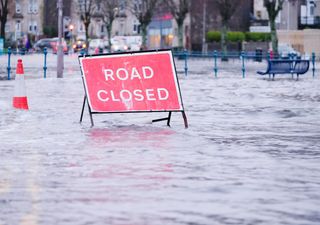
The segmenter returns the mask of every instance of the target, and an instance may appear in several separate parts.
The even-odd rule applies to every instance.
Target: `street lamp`
[[[72,42],[73,32],[74,26],[75,25],[71,24],[69,26],[70,34],[70,38]]]
[[[62,78],[63,76],[63,54],[62,37],[62,28],[63,8],[63,2],[62,0],[58,0],[57,4],[58,12],[58,34],[59,38],[57,52],[57,78]]]
[[[72,42],[73,44],[73,33],[74,25],[72,24],[69,25],[70,37],[70,52],[73,53]]]

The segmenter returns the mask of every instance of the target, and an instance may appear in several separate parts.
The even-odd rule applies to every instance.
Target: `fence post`
[[[243,50],[241,53],[242,67],[242,78],[245,78],[245,62],[244,64],[245,53]]]
[[[315,76],[315,54],[316,53],[312,52],[312,61],[313,69],[312,67],[313,79]]]
[[[218,54],[216,50],[214,50],[214,68],[215,78],[217,78],[217,70],[218,72],[217,63],[217,58]]]
[[[11,56],[12,52],[11,51],[11,47],[8,47],[8,59],[7,74],[7,79],[10,80],[11,79],[10,77],[11,65],[10,67],[11,62],[10,64],[11,60]]]
[[[44,74],[44,78],[46,78],[47,64],[47,52],[48,54],[47,49],[45,46],[44,50],[43,54],[44,52],[44,68],[43,66]]]
[[[189,75],[188,74],[188,67],[187,62],[188,54],[186,53],[188,53],[185,49],[184,53],[185,61],[185,69],[184,67],[185,72],[185,76]]]
[[[80,55],[83,56],[85,55],[85,49],[83,47],[80,51]]]

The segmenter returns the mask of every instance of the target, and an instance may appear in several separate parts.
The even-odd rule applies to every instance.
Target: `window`
[[[5,30],[6,34],[8,32],[10,32],[10,26],[11,25],[7,24],[5,26]]]
[[[87,3],[83,0],[78,0],[78,3],[80,12],[85,12],[85,3]]]
[[[28,29],[29,33],[36,33],[37,31],[37,21],[30,21],[29,24]]]
[[[140,34],[140,25],[138,21],[134,21],[133,28],[133,34]]]
[[[20,0],[16,0],[16,9],[15,7],[16,13],[20,14],[21,12],[21,4]]]
[[[33,13],[37,13],[38,11],[38,4],[37,0],[34,0],[33,3]]]
[[[142,4],[140,0],[136,0],[134,3],[134,11],[135,11],[138,12],[136,11],[140,12],[142,9]]]
[[[16,30],[15,28],[16,32],[20,32],[21,30],[21,22],[22,21],[18,20],[16,22],[16,28],[15,26]]]
[[[29,0],[28,3],[28,13],[37,13],[38,11],[38,4],[37,0]]]
[[[310,5],[310,16],[314,16],[314,6],[312,5]]]
[[[105,31],[105,27],[103,23],[100,27],[100,32],[103,34]]]

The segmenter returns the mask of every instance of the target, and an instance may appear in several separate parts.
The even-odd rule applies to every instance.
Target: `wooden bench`
[[[297,74],[297,80],[299,79],[299,75],[301,75],[305,73],[309,70],[309,60],[304,60],[298,59],[294,60],[288,59],[275,59],[271,60],[268,60],[268,66],[266,71],[265,72],[259,71],[256,72],[260,75],[269,75],[269,79],[270,79],[272,74],[272,80],[274,80],[275,74],[291,74],[293,79],[293,74]]]

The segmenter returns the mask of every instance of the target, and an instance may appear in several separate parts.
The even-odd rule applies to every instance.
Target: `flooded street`
[[[24,57],[27,94],[30,111],[15,110],[11,107],[14,85],[14,81],[0,80],[0,225],[79,225],[100,224],[127,225],[132,224],[149,225],[276,224],[320,224],[320,82],[319,75],[312,79],[311,70],[298,81],[292,80],[290,75],[277,76],[274,82],[255,75],[255,70],[265,70],[267,65],[248,62],[246,78],[242,78],[240,61],[222,65],[230,70],[219,71],[218,79],[213,76],[212,61],[190,61],[189,75],[184,77],[184,61],[176,61],[183,101],[190,127],[185,130],[181,113],[173,113],[171,127],[167,127],[165,122],[151,123],[152,119],[162,118],[166,113],[111,114],[93,115],[95,126],[91,128],[87,108],[84,114],[83,124],[79,123],[84,92],[77,57],[65,57],[65,78],[56,80],[56,73],[49,69],[47,79],[42,78],[42,66],[37,64],[43,58],[35,59]],[[55,60],[49,60],[49,68],[54,68]]]

